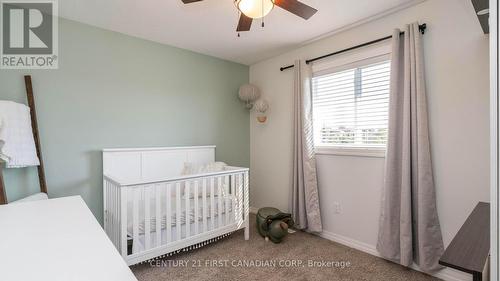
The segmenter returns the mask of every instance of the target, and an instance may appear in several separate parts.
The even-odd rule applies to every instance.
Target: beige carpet
[[[407,280],[411,281],[422,280],[441,280],[430,276],[398,265],[313,235],[301,232],[291,233],[282,244],[274,244],[261,238],[256,231],[254,221],[256,216],[251,216],[252,225],[251,238],[248,242],[243,239],[243,231],[239,231],[228,237],[217,242],[196,250],[176,255],[156,262],[153,266],[149,263],[133,266],[132,270],[140,281],[192,280],[194,281],[209,280],[213,281],[224,280],[330,280],[350,280],[354,281],[369,280],[393,281]],[[311,266],[310,261],[331,263],[316,263]]]

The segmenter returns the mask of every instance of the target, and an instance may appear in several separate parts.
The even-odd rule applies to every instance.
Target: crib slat
[[[113,240],[114,238],[114,234],[112,228],[112,224],[110,216],[111,211],[110,206],[112,209],[112,205],[110,205],[110,201],[109,199],[111,195],[110,190],[110,185],[105,179],[103,182],[103,196],[104,204],[103,209],[104,207],[104,228],[107,235],[111,235],[111,239]]]
[[[204,232],[208,231],[207,226],[207,211],[208,213],[207,206],[207,182],[206,178],[203,178],[202,187],[203,214],[203,232]]]
[[[151,220],[150,211],[150,192],[151,186],[146,186],[144,187],[145,195],[144,203],[145,201],[144,208],[145,208],[144,213],[145,217],[144,220],[144,224],[145,244],[145,250],[148,250],[150,247],[150,242],[151,238],[150,233]]]
[[[114,205],[112,201],[113,198],[114,200],[114,194],[112,188],[112,184],[107,181],[105,181],[105,190],[104,194],[105,198],[105,207],[104,211],[105,217],[105,228],[106,232],[110,237],[110,238],[115,246],[116,245],[115,234],[114,223],[112,218],[114,213]]]
[[[171,193],[172,185],[167,183],[166,188],[166,212],[165,210],[166,216],[166,228],[167,232],[166,237],[166,242],[167,244],[171,242],[172,240],[172,228],[171,230],[172,224],[172,206],[171,208],[172,200],[172,191]]]
[[[119,195],[117,191],[117,187],[113,184],[110,184],[110,189],[112,192],[110,197],[108,200],[111,206],[107,208],[112,210],[111,218],[113,233],[113,241],[116,247],[119,248],[119,220],[118,216],[119,212],[118,207],[120,200]]]
[[[120,198],[119,197],[117,188],[118,187],[113,184],[111,185],[110,185],[112,192],[112,197],[110,197],[109,201],[113,201],[114,202],[110,202],[110,208],[112,211],[113,212],[111,216],[113,233],[113,242],[118,249],[119,245],[119,233],[118,229],[119,221],[117,217],[119,213],[118,206]]]
[[[215,200],[214,187],[215,183],[214,180],[215,180],[213,176],[210,180],[210,212],[211,230],[214,230],[215,228]]]
[[[235,186],[234,184],[234,189],[235,195],[234,193],[235,198],[234,203],[234,209],[235,207],[234,214],[235,222],[238,222],[239,210],[239,197],[238,180],[238,174],[235,174],[234,176],[234,180]]]
[[[127,247],[127,232],[128,216],[127,203],[128,205],[127,193],[129,189],[127,188],[122,188],[124,189],[120,189],[120,223],[121,227],[120,232],[120,243],[121,253],[122,257],[126,258],[128,256]]]
[[[106,181],[106,190],[105,194],[106,198],[106,206],[105,213],[107,222],[106,223],[107,225],[106,230],[115,244],[115,233],[113,217],[114,208],[113,203],[111,199],[113,199],[114,193],[112,193],[112,187],[110,183]]]
[[[244,200],[245,212],[245,216],[248,216],[249,214],[249,207],[250,209],[249,202],[249,176],[248,172],[246,172],[242,175],[244,175],[244,181],[243,185],[244,191]]]
[[[110,201],[111,195],[111,189],[109,181],[105,181],[105,190],[104,194],[105,198],[105,207],[104,211],[105,217],[105,225],[106,233],[112,237],[114,244],[114,233],[113,222],[111,218],[111,213],[113,209],[113,206],[111,200]]]
[[[244,194],[244,215],[243,213],[244,219],[244,223],[245,227],[244,236],[245,240],[249,240],[249,177],[248,172],[244,172],[244,180],[243,184]]]
[[[241,211],[242,201],[240,185],[240,179],[241,175],[237,173],[236,178],[236,193],[237,197],[236,204],[236,221],[238,224],[241,223]]]
[[[239,221],[241,222],[243,219],[244,198],[243,185],[243,175],[241,174],[239,174],[238,179],[238,186],[239,192],[238,190],[239,196],[239,201],[238,205],[239,213]]]
[[[105,218],[106,231],[115,246],[116,246],[115,233],[114,223],[113,218],[114,214],[114,205],[113,203],[114,195],[112,187],[112,184],[107,181],[105,181],[105,205],[106,205],[104,210]]]
[[[222,209],[223,205],[222,198],[222,177],[218,177],[217,180],[217,187],[218,201],[217,205],[218,217],[218,226],[219,228],[222,227]]]
[[[185,184],[185,194],[184,192],[185,200],[185,238],[188,238],[190,235],[190,199],[191,195],[190,190],[190,181],[186,181]]]
[[[133,195],[133,208],[132,212],[133,216],[133,241],[138,241],[139,229],[139,201],[140,191],[138,187],[132,189]]]
[[[193,191],[194,197],[194,235],[197,235],[199,232],[199,200],[198,181],[195,181],[194,184],[194,193]]]
[[[114,238],[114,231],[111,217],[111,213],[113,209],[113,206],[110,199],[112,195],[111,196],[111,191],[110,184],[108,181],[104,180],[104,190],[103,194],[104,198],[103,199],[105,203],[104,204],[104,219],[105,231],[107,235],[109,235],[111,240],[115,243]]]
[[[224,199],[225,215],[225,224],[228,225],[230,221],[230,214],[229,203],[228,199],[230,195],[229,192],[229,176],[225,176],[224,179],[224,189],[225,195]]]
[[[109,194],[109,189],[107,180],[104,177],[103,179],[103,205],[104,225],[104,229],[107,235],[109,235],[109,231],[108,220],[107,211],[110,205],[109,204],[108,198]]]
[[[118,186],[113,185],[113,197],[109,200],[111,200],[115,201],[111,203],[112,205],[113,212],[112,217],[114,233],[114,242],[116,247],[119,248],[119,239],[120,241],[119,232],[119,217],[118,217],[120,210],[119,212],[119,208],[120,196],[118,190]]]
[[[108,208],[110,207],[109,202],[109,196],[110,192],[109,189],[109,185],[108,183],[104,178],[103,183],[103,197],[104,205],[103,203],[104,217],[104,229],[107,235],[108,234],[109,235],[110,234],[109,229],[110,231],[110,224]]]
[[[231,183],[230,187],[231,199],[231,207],[233,215],[231,216],[231,220],[233,223],[236,219],[236,212],[237,214],[235,201],[236,199],[236,190],[235,185],[236,187],[236,181],[235,179],[236,175],[234,174],[232,175],[231,176]]]
[[[110,213],[109,208],[111,207],[109,199],[110,197],[110,184],[105,179],[103,182],[103,188],[104,188],[103,192],[103,196],[104,206],[103,205],[104,211],[104,227],[106,234],[110,236],[112,240],[114,239],[114,235],[113,231],[112,224],[110,217]]]
[[[177,241],[181,239],[181,226],[182,228],[181,221],[181,214],[182,216],[181,209],[181,193],[180,182],[176,183],[176,228],[176,234],[177,232],[176,241]]]
[[[156,242],[155,246],[158,247],[161,245],[161,229],[162,231],[161,225],[163,217],[162,218],[161,211],[161,186],[157,184],[155,186],[155,208],[156,228],[155,226],[156,232],[155,231],[156,237]]]

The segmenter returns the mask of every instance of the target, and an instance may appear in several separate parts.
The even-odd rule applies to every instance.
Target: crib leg
[[[249,240],[250,230],[249,224],[249,220],[247,219],[244,224],[245,224],[244,231],[244,236],[245,240]]]

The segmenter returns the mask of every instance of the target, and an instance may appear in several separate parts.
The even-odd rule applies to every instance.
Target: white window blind
[[[315,146],[322,147],[351,148],[364,148],[385,149],[387,140],[390,75],[390,62],[386,56],[382,59],[374,60],[366,60],[338,70],[323,71],[313,78],[313,121],[315,136]]]

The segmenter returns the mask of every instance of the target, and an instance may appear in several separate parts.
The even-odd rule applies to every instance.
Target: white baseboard
[[[317,234],[321,237],[338,243],[357,250],[370,254],[374,256],[381,257],[375,246],[359,241],[340,235],[326,231],[321,232],[323,233]],[[458,271],[450,268],[446,268],[432,275],[438,278],[442,279],[446,281],[472,281],[472,275]],[[421,271],[416,264],[410,266],[413,270]]]
[[[343,236],[331,232],[325,231],[322,232],[318,234],[321,237],[338,243],[358,250],[372,255],[374,256],[381,257],[379,253],[374,246],[371,245],[366,243],[362,242]]]

